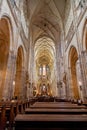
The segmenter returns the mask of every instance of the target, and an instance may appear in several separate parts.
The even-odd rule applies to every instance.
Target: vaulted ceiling
[[[31,14],[30,17],[30,26],[32,30],[33,34],[33,39],[34,41],[39,37],[41,36],[42,38],[42,35],[45,35],[55,40],[56,41],[58,41],[60,31],[63,30],[63,25],[62,20],[63,14],[62,17],[58,10],[58,7],[56,7],[56,1],[58,0],[55,0],[55,2],[52,0],[48,1],[50,0],[37,0],[37,2],[36,0],[37,4],[35,4],[35,7],[34,4],[33,0],[31,3],[33,3],[33,5],[31,4],[32,9],[30,9]],[[63,13],[64,8],[65,4],[64,3],[63,8],[61,8],[61,9]],[[65,0],[63,0],[64,2],[65,3]],[[58,5],[58,2],[57,3]]]
[[[36,43],[35,44],[34,53],[35,51],[35,58],[36,62],[38,65],[39,66],[45,64],[50,65],[48,66],[52,66],[53,62],[55,58],[56,53],[55,50],[55,46],[53,42],[50,38],[45,37],[41,37],[43,38],[38,39]]]
[[[64,28],[64,23],[66,8],[68,7],[67,4],[70,0],[26,0],[28,1],[27,6],[28,4],[29,20],[29,31],[32,38],[32,44],[36,45],[35,46],[35,55],[39,62],[52,61],[55,54],[53,53],[55,52],[53,48],[55,47],[56,49],[56,45],[61,43],[61,34],[63,34]],[[44,54],[45,52],[45,56]]]

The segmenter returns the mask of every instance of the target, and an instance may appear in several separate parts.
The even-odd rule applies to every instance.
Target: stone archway
[[[45,92],[49,95],[56,95],[56,86],[57,78],[56,71],[55,66],[56,68],[56,62],[55,58],[56,54],[55,45],[54,41],[50,38],[46,36],[44,36],[38,39],[37,40],[35,43],[34,50],[35,54],[34,52],[34,56],[35,60],[34,58],[35,63],[34,67],[35,71],[33,72],[37,72],[34,75],[35,85],[36,83],[38,93],[40,93],[40,94]],[[48,91],[45,91],[46,90]]]
[[[83,80],[82,84],[83,86],[82,87],[84,98],[84,100],[87,100],[87,99],[85,99],[87,96],[87,19],[85,19],[85,20],[82,33],[82,61],[83,71],[82,69],[83,73],[82,78],[83,79],[82,82]]]
[[[86,34],[85,38],[85,42],[86,50],[87,52],[87,30],[85,36]],[[87,26],[87,25],[86,24],[86,26]]]
[[[83,26],[82,35],[82,51],[87,52],[87,19],[86,19]]]
[[[7,19],[3,17],[3,18],[0,19],[0,99],[2,99],[4,88],[5,81],[6,77],[7,65],[9,53],[10,41],[10,33],[8,21]]]
[[[73,96],[76,100],[77,99],[79,98],[79,94],[78,85],[77,78],[76,67],[76,63],[78,59],[78,56],[77,51],[75,47],[71,47],[69,55],[70,66],[71,70],[71,84],[73,85],[69,87],[72,87]]]
[[[87,18],[86,20],[84,28],[86,28],[84,30],[84,34],[83,32],[85,39],[84,38],[85,44],[85,49],[84,53],[85,51],[84,55],[85,61],[84,59],[84,64],[85,72],[84,76],[86,80],[85,81],[86,83],[85,92],[84,92],[87,98]],[[86,98],[86,100],[87,100],[87,99]]]
[[[23,87],[22,82],[23,84],[22,79],[23,69],[23,65],[24,57],[23,48],[20,46],[18,49],[17,55],[16,66],[16,70],[15,83],[15,87],[14,94],[15,98],[19,98],[18,99],[22,97],[22,85]]]

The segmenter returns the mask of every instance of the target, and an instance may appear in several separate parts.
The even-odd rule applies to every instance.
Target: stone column
[[[65,95],[68,100],[69,97],[69,87],[68,76],[67,78],[68,74],[67,76],[68,73],[69,72],[65,73],[67,72],[64,72],[65,79],[63,79],[63,81],[65,85],[65,94],[67,95]]]
[[[25,99],[26,97],[27,86],[26,85],[26,72],[23,66],[22,69],[23,70],[17,70],[16,74],[15,77],[16,75],[15,79],[16,83],[15,81],[15,96],[17,96],[19,100],[20,99]]]
[[[13,83],[15,76],[15,71],[16,61],[16,57],[13,51],[10,51],[9,54],[7,66],[7,69],[6,74],[4,87],[3,96],[4,99],[11,99],[13,95]]]
[[[84,84],[83,88],[84,96],[85,100],[87,100],[87,52],[86,51],[82,51],[81,53],[82,67],[82,77],[81,77],[83,81],[83,86]]]
[[[61,64],[61,57],[60,59],[61,55],[61,50],[60,43],[58,43],[56,47],[56,59],[55,57],[56,61],[56,69],[57,73],[56,71],[56,76],[57,82],[56,80],[57,84],[58,96],[60,99],[61,97],[61,88],[60,84],[61,78],[61,66],[60,68]]]
[[[29,82],[28,80],[26,84],[27,88],[27,94],[26,92],[27,96],[26,94],[28,100],[29,98],[30,93],[29,90]]]
[[[34,73],[34,66],[35,68],[34,63],[34,46],[32,46],[32,96],[34,96],[33,92],[34,88],[35,80],[34,78],[35,74],[34,75],[35,71]]]
[[[29,98],[33,97],[33,93],[32,84],[33,83],[29,82]]]
[[[68,96],[69,98],[73,98],[73,93],[72,82],[71,71],[71,67],[68,67],[68,82],[69,86],[67,90]]]
[[[4,0],[0,0],[0,13],[1,11],[2,1]]]
[[[62,87],[61,82],[57,82],[58,93],[58,97],[61,98],[61,85]]]
[[[33,89],[32,89],[33,75],[33,46],[32,33],[32,29],[30,35],[30,40],[29,53],[29,71],[28,69],[29,73],[29,80],[30,84],[29,87],[30,97],[34,96],[33,95],[33,91],[32,93]]]
[[[21,99],[25,99],[26,97],[27,86],[26,85],[26,72],[24,68],[25,67],[22,67],[21,76],[20,82],[21,86],[20,85],[21,88],[20,93],[20,97]]]
[[[80,67],[79,58],[76,63],[76,69],[77,81],[79,94],[81,100],[83,101],[83,91],[84,93],[83,88],[81,75],[81,71]]]
[[[86,97],[87,99],[87,95],[85,91],[87,91],[86,87],[87,87],[85,83],[86,83],[86,81],[84,75],[84,71],[83,58],[81,52],[82,50],[81,45],[82,45],[81,40],[79,33],[80,33],[78,29],[78,18],[76,10],[75,1],[72,0],[72,7],[74,19],[73,20],[75,33],[76,35],[77,44],[78,50],[78,55],[80,56],[78,56],[80,64],[81,74],[82,81],[84,93],[83,92],[84,96],[84,101],[87,100]]]
[[[14,92],[14,96],[17,96],[18,99],[21,99],[22,97],[22,70],[16,70],[15,79],[15,85]]]

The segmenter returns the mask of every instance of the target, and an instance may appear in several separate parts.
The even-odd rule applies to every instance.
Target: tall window
[[[39,67],[39,74],[40,76],[44,76],[44,77],[49,75],[50,70],[48,65],[44,65],[46,64],[42,65]]]
[[[46,69],[48,75],[49,73],[49,66],[47,64]]]
[[[42,75],[42,67],[40,67],[39,71],[39,75]]]
[[[46,74],[46,67],[47,66],[43,65],[43,76],[47,75]]]

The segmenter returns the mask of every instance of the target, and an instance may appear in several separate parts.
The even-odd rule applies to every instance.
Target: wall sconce
[[[79,85],[82,85],[82,83],[83,82],[79,81]]]
[[[13,86],[15,86],[15,81],[13,81]]]

